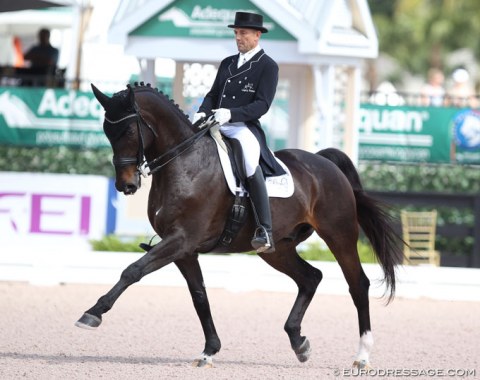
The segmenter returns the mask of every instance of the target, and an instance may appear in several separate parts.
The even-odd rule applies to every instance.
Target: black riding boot
[[[275,251],[272,235],[272,224],[269,200],[266,188],[264,177],[260,167],[257,168],[254,174],[246,179],[247,189],[249,192],[253,210],[257,226],[254,236],[251,242],[253,248],[259,253],[263,252],[270,253]]]

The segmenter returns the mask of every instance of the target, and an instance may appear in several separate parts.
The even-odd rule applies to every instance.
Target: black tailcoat
[[[266,54],[262,49],[247,62],[237,69],[239,54],[228,57],[221,62],[211,89],[206,95],[202,104],[199,108],[199,112],[211,113],[212,109],[225,108],[231,110],[231,118],[229,122],[244,122],[260,142],[261,152],[260,164],[265,176],[284,174],[284,170],[276,161],[267,146],[265,135],[258,119],[267,112],[274,98],[278,81],[278,64]]]

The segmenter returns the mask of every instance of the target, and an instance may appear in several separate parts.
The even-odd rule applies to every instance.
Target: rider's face
[[[255,48],[258,44],[259,39],[262,32],[252,29],[236,28],[234,30],[237,47],[240,53],[245,53]]]

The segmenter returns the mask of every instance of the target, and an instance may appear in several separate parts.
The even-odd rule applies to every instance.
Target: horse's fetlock
[[[314,276],[316,283],[316,287],[318,287],[318,286],[322,280],[323,278],[323,273],[319,270],[317,269],[315,273],[315,276]]]
[[[364,273],[361,279],[361,284],[364,288],[368,290],[370,286],[370,281],[366,275]]]
[[[207,355],[212,356],[219,352],[221,348],[221,343],[218,337],[216,337],[210,339],[206,341],[205,348],[203,352],[203,353]]]
[[[284,331],[290,336],[295,335],[299,335],[300,333],[300,328],[297,324],[293,324],[288,322],[284,325]]]

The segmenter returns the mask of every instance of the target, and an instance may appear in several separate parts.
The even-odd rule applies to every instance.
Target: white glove
[[[195,113],[192,120],[192,124],[194,124],[203,117],[204,117],[207,115],[203,112],[198,112],[200,113]]]
[[[216,114],[214,115],[215,121],[217,121],[218,122],[220,126],[230,121],[231,117],[231,112],[229,109],[223,108],[219,108],[221,109],[217,109],[211,110]]]

